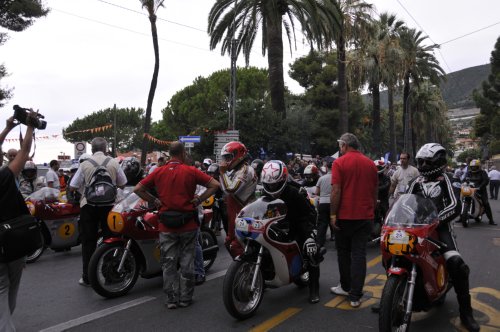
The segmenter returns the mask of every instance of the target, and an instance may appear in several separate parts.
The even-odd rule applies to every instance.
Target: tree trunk
[[[150,88],[147,101],[147,105],[146,109],[144,127],[144,134],[142,148],[141,157],[141,164],[145,166],[147,153],[149,148],[149,141],[146,137],[145,134],[149,134],[151,122],[152,105],[154,98],[155,92],[157,85],[158,76],[159,70],[159,49],[157,32],[156,23],[156,15],[152,14],[149,18],[150,19],[153,42],[155,61],[153,76],[151,81]]]
[[[389,142],[390,154],[390,161],[392,162],[396,162],[397,147],[396,146],[395,124],[394,101],[394,88],[391,84],[388,89],[388,97],[389,119],[389,138],[390,144]]]
[[[339,96],[338,94],[339,102],[339,109],[340,117],[338,126],[339,130],[339,135],[348,132],[348,127],[349,123],[348,116],[348,102],[347,104],[348,97],[347,86],[346,63],[346,56],[344,36],[340,36],[339,40],[337,44],[338,51],[337,55],[338,65],[338,80]]]
[[[404,135],[403,139],[404,145],[403,149],[406,152],[410,152],[411,140],[411,135],[409,123],[410,123],[411,116],[409,116],[409,103],[410,87],[409,76],[405,75],[404,81],[403,100],[403,135]]]
[[[372,150],[376,155],[377,158],[382,155],[380,121],[381,123],[380,108],[380,91],[378,83],[373,83],[370,88],[372,93],[373,104],[372,109],[372,146],[373,146]]]
[[[283,48],[281,16],[277,20],[272,16],[266,16],[267,29],[268,51],[269,83],[272,107],[277,114],[281,114],[282,120],[286,119],[285,92],[283,66]]]

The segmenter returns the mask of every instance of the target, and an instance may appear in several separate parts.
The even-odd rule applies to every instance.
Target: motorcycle
[[[439,222],[437,209],[431,200],[410,194],[402,194],[394,205],[388,215],[382,230],[380,245],[382,254],[382,261],[388,275],[381,297],[379,317],[379,331],[409,331],[412,313],[423,310],[427,311],[432,306],[444,303],[446,294],[451,287],[444,257],[438,250],[447,246],[438,239],[437,228]]]
[[[469,219],[474,219],[480,223],[484,210],[481,199],[478,197],[479,193],[475,187],[473,181],[471,183],[469,179],[465,179],[461,186],[461,193],[460,195],[462,204],[462,208],[460,216],[460,221],[464,227],[468,227],[469,223]]]
[[[235,223],[236,236],[245,249],[243,254],[235,259],[230,266],[223,281],[223,301],[226,309],[234,317],[241,320],[252,316],[256,311],[262,300],[265,287],[275,288],[294,283],[300,287],[307,286],[309,277],[298,243],[289,239],[287,226],[283,221],[286,216],[287,209],[285,204],[282,200],[263,197],[244,207],[237,216]]]
[[[116,236],[103,239],[91,258],[89,265],[89,281],[95,292],[104,297],[111,298],[122,296],[133,288],[139,276],[143,278],[151,278],[162,275],[160,263],[159,232],[158,228],[159,222],[158,212],[133,192],[114,206],[108,215],[107,222],[109,228]],[[216,236],[206,225],[207,220],[202,225],[199,240],[202,246],[205,270],[208,270],[215,260],[218,249]]]
[[[227,217],[224,204],[223,198],[218,198],[214,195],[212,195],[203,202],[202,201],[202,205],[204,216],[207,215],[207,218],[209,218],[208,228],[213,232],[219,236],[221,229],[227,230]]]
[[[65,251],[80,244],[79,237],[78,224],[80,212],[80,208],[79,204],[73,204],[65,201],[58,189],[45,187],[36,191],[26,198],[25,202],[31,215],[35,217],[41,226],[42,240],[42,246],[27,257],[26,263],[32,263],[38,260],[46,249],[49,248],[55,251]]]

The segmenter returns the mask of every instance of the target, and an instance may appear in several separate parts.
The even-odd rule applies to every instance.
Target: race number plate
[[[243,232],[248,232],[249,230],[249,224],[246,219],[242,218],[240,218],[236,220],[236,230]]]
[[[387,251],[394,255],[404,255],[413,253],[415,249],[416,237],[403,230],[395,230],[388,235],[385,242],[385,247]]]
[[[408,244],[409,242],[409,234],[406,232],[402,230],[396,230],[392,232],[389,237],[389,242],[393,244]]]

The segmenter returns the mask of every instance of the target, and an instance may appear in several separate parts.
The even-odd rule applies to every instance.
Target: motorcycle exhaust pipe
[[[209,247],[208,247],[202,250],[203,255],[211,255],[216,253],[219,249],[220,248],[216,245],[213,246]]]

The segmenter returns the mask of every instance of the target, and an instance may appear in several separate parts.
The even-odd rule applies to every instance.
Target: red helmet
[[[221,151],[222,160],[228,163],[228,169],[232,169],[240,163],[246,158],[248,151],[244,144],[240,142],[234,141],[225,144]]]

